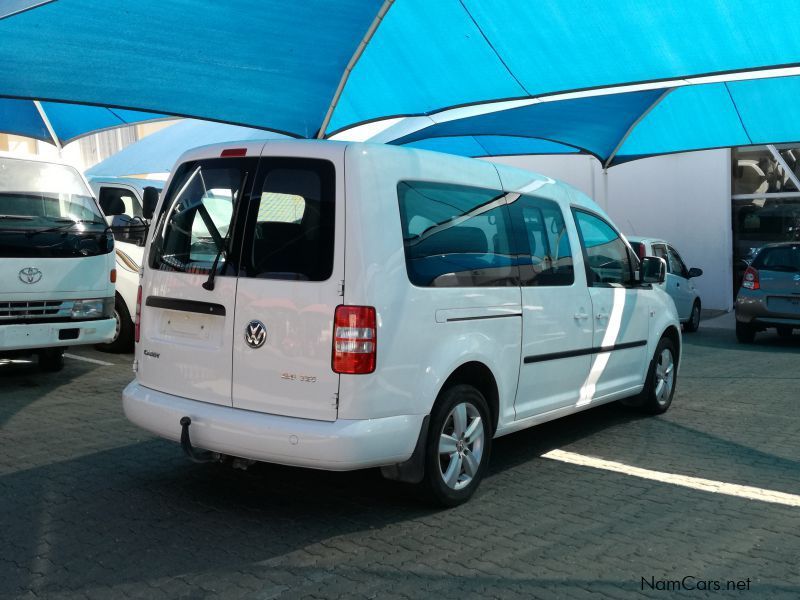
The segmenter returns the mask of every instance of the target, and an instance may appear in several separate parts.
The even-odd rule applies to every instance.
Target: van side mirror
[[[646,256],[641,260],[640,271],[640,283],[645,284],[663,284],[666,278],[666,262],[663,258],[651,256]]]
[[[690,268],[688,273],[688,277],[691,278],[699,277],[703,275],[703,273],[702,269],[698,268]]]
[[[144,219],[148,220],[152,219],[158,202],[159,195],[159,191],[156,187],[148,186],[143,189],[143,203],[142,212]]]

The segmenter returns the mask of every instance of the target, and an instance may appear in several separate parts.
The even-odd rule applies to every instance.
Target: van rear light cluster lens
[[[135,343],[139,343],[140,339],[141,312],[142,290],[142,286],[140,285],[137,291],[137,296],[135,314],[134,322],[135,336]]]
[[[756,269],[749,265],[744,274],[742,285],[743,288],[751,290],[756,290],[760,289],[759,273]]]
[[[376,366],[377,335],[376,324],[376,312],[373,307],[340,305],[335,310],[332,367],[334,372],[342,374],[365,374],[372,373]]]

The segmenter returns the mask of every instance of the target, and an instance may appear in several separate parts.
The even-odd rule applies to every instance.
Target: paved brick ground
[[[611,405],[497,440],[490,474],[471,503],[450,511],[431,511],[404,486],[384,481],[373,471],[337,475],[261,464],[245,472],[188,463],[175,444],[158,440],[126,423],[120,407],[120,390],[131,377],[129,359],[82,349],[75,352],[117,364],[101,366],[69,359],[62,376],[43,375],[27,364],[0,364],[0,597],[130,598],[351,598],[638,598],[702,597],[800,598],[800,509],[718,495],[542,459],[541,455],[554,447],[649,468],[800,494],[800,335],[788,342],[766,334],[752,347],[736,346],[729,331],[704,329],[686,338],[685,360],[673,409],[661,418],[642,419]],[[675,592],[642,590],[641,579],[676,580],[687,575],[712,580],[751,579],[750,592]]]

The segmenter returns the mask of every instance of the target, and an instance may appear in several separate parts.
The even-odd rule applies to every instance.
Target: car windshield
[[[800,243],[799,245],[771,247],[764,248],[758,255],[752,265],[757,269],[761,269],[774,271],[795,272],[800,272]]]
[[[69,226],[73,223],[79,228],[95,229],[105,227],[105,222],[88,187],[75,169],[65,165],[21,159],[0,157],[0,230],[35,230],[60,226]]]

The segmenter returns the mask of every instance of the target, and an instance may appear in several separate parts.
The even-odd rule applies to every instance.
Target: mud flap
[[[425,472],[425,449],[429,425],[430,415],[426,415],[423,421],[418,439],[413,454],[409,459],[402,463],[381,467],[381,475],[387,479],[409,483],[419,483],[423,480]]]

